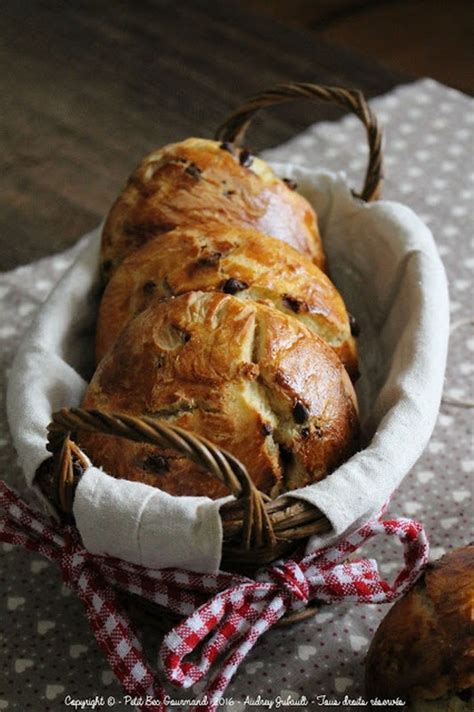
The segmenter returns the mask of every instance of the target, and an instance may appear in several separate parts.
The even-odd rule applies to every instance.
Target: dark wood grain
[[[0,269],[7,269],[66,247],[99,222],[135,164],[153,147],[191,135],[210,136],[226,115],[251,94],[285,80],[311,81],[359,87],[371,96],[387,91],[404,78],[319,40],[302,30],[288,28],[266,17],[249,13],[240,3],[199,0],[140,0],[63,2],[59,0],[38,0],[26,3],[1,3],[0,64],[1,114]],[[337,118],[338,111],[325,105],[318,106],[301,103],[270,112],[249,137],[255,150],[276,145],[316,120]]]

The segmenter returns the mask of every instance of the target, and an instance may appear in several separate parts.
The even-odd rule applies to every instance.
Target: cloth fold
[[[216,503],[206,497],[175,497],[145,484],[114,479],[98,468],[91,467],[84,472],[77,487],[74,500],[74,516],[86,549],[95,554],[106,553],[111,556],[151,568],[175,567],[177,561],[184,561],[183,566],[190,571],[216,573],[220,563],[222,535],[221,521]]]

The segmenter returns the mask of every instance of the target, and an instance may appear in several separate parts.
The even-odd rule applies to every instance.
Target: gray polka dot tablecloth
[[[451,339],[445,389],[446,402],[442,404],[435,432],[425,453],[392,499],[388,514],[414,517],[424,524],[430,538],[432,559],[472,539],[472,411],[449,403],[449,399],[473,400],[468,388],[474,370],[472,325],[473,222],[470,216],[474,193],[473,152],[474,126],[474,101],[429,79],[399,89],[371,102],[385,130],[385,198],[407,203],[427,223],[433,233],[448,274],[454,330]],[[61,582],[56,566],[39,556],[5,544],[0,545],[0,710],[66,710],[66,700],[94,700],[95,696],[115,697],[115,709],[127,707],[120,688],[90,632],[79,601]],[[388,606],[333,604],[325,607],[311,620],[265,634],[245,661],[227,690],[225,709],[265,709],[280,696],[308,709],[317,708],[322,695],[341,702],[346,694],[352,701],[363,695],[364,659],[373,634]],[[0,276],[2,386],[4,391],[8,369],[23,332],[52,287],[76,255],[78,247]],[[359,187],[366,160],[366,143],[359,122],[352,116],[339,122],[317,124],[285,145],[268,152],[266,157],[334,170],[345,169],[351,186]],[[24,495],[26,491],[9,435],[3,404],[0,417],[1,476]],[[363,550],[378,559],[383,573],[390,578],[401,565],[401,548],[378,538]],[[157,634],[145,628],[144,639],[150,659],[156,664]],[[203,686],[198,684],[188,697],[197,697]],[[171,698],[181,699],[183,694],[170,689]]]

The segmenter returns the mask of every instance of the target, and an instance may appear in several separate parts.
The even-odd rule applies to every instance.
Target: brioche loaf
[[[470,545],[451,552],[429,566],[413,588],[393,606],[379,627],[371,645],[366,662],[366,689],[369,697],[390,698],[400,697],[408,701],[407,708],[413,712],[469,712],[473,709],[474,657],[473,617],[474,609],[474,545]]]
[[[324,273],[325,259],[313,209],[288,181],[280,180],[266,163],[231,144],[192,138],[157,150],[142,161],[110,211],[102,233],[101,268],[105,288],[97,322],[96,357],[99,365],[83,401],[84,408],[158,417],[208,438],[243,462],[259,490],[272,496],[322,479],[355,451],[358,435],[357,401],[350,379],[357,375],[357,351],[344,301]],[[227,494],[223,484],[178,453],[83,431],[77,440],[96,465],[103,466],[110,475],[144,482],[176,495],[207,495],[214,498]]]
[[[272,496],[322,479],[351,454],[356,446],[358,426],[356,398],[349,378],[339,359],[328,345],[294,316],[255,301],[246,301],[224,293],[192,291],[162,302],[157,300],[129,322],[100,364],[85,395],[82,407],[157,417],[202,435],[233,454],[245,464],[258,488]],[[176,495],[205,495],[216,497],[227,494],[224,485],[177,453],[115,438],[81,432],[77,441],[94,462],[116,477],[142,481]]]
[[[232,294],[242,300],[254,300],[275,306],[278,310],[291,314],[326,341],[340,357],[352,377],[357,374],[357,352],[344,302],[329,278],[306,257],[285,243],[249,228],[231,227],[216,223],[191,227],[182,227],[155,238],[128,256],[117,269],[108,284],[102,298],[97,326],[96,354],[98,362],[111,347],[126,323],[155,300],[164,299],[191,291],[221,291]]]
[[[128,254],[154,237],[167,232],[180,225],[206,226],[211,222],[252,227],[286,242],[302,253],[308,255],[319,267],[324,268],[324,256],[314,211],[307,201],[291,189],[291,185],[279,179],[265,162],[250,155],[248,151],[209,140],[190,138],[179,143],[167,145],[146,157],[134,172],[109,213],[102,235],[101,268],[105,282]]]

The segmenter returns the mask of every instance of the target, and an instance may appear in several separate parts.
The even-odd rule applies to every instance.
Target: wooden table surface
[[[305,31],[284,26],[266,17],[250,13],[241,3],[216,0],[115,0],[111,2],[84,0],[79,3],[64,3],[60,0],[35,0],[27,3],[14,2],[2,3],[0,18],[1,111],[0,270],[6,270],[69,246],[101,220],[129,173],[144,154],[160,145],[192,135],[209,137],[226,115],[248,96],[282,81],[295,80],[359,87],[369,96],[381,95],[406,78],[321,41]],[[267,113],[250,135],[253,151],[278,144],[314,121],[337,118],[338,111],[329,106],[299,102]]]

